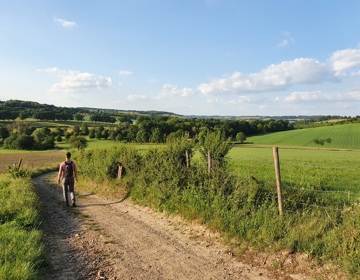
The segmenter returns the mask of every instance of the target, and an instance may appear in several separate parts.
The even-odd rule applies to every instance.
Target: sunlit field
[[[348,191],[358,193],[360,189],[360,178],[358,175],[358,171],[360,164],[360,151],[356,150],[338,150],[316,149],[297,149],[283,148],[279,147],[279,152],[281,175],[282,181],[284,186],[293,187],[311,187],[315,186],[324,190],[329,190]],[[235,172],[240,176],[252,176],[258,179],[275,183],[275,176],[273,150],[272,146],[265,147],[237,146],[232,149],[229,154],[230,165],[233,172]]]
[[[337,125],[295,130],[248,137],[246,141],[255,144],[261,144],[285,146],[319,147],[337,149],[360,149],[360,123],[355,123],[353,124],[349,124]],[[331,138],[331,143],[326,143],[322,146],[314,143],[314,138],[325,139]]]

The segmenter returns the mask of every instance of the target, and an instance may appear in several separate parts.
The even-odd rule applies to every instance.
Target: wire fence
[[[280,162],[278,156],[275,152],[278,148],[274,147],[274,166],[275,172],[274,181],[278,185],[273,189],[275,190],[276,188],[277,198],[275,193],[270,199],[278,199],[279,211],[281,216],[283,211],[297,213],[300,211],[304,211],[307,209],[327,209],[333,211],[343,211],[352,207],[360,206],[360,193],[352,191],[321,189],[318,188],[326,188],[319,186],[310,186],[307,188],[302,186],[298,187],[293,185],[288,185],[282,184],[280,176]],[[222,157],[209,157],[209,159],[221,161]],[[208,161],[209,172],[211,169],[212,162]],[[279,179],[275,177],[279,175]]]

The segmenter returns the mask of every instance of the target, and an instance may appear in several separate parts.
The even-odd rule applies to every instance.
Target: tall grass
[[[276,251],[285,249],[295,252],[306,253],[321,262],[329,262],[343,267],[353,279],[359,278],[360,266],[360,207],[358,203],[359,193],[357,188],[360,184],[355,165],[359,162],[358,152],[311,150],[292,150],[280,149],[281,172],[283,180],[284,214],[281,218],[278,211],[275,175],[271,148],[235,148],[230,152],[226,169],[216,169],[208,173],[206,163],[201,161],[200,157],[193,159],[191,168],[186,168],[184,161],[186,144],[177,143],[141,150],[127,146],[89,151],[77,155],[78,162],[84,176],[95,179],[99,182],[95,191],[103,191],[105,185],[112,185],[112,191],[124,187],[134,201],[142,205],[150,206],[160,211],[179,214],[188,219],[204,223],[217,230],[234,242],[240,251],[249,246],[260,251]],[[127,173],[123,179],[117,181],[109,170],[113,170],[113,162],[122,162],[127,169]]]
[[[32,184],[30,178],[13,178],[4,174],[0,176],[0,271],[0,279],[40,279],[39,268],[43,261],[43,256],[42,233],[40,227],[41,222],[38,201]]]

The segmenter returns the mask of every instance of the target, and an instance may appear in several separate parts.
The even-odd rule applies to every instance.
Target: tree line
[[[267,119],[254,119],[250,120],[190,117],[183,117],[169,114],[165,112],[161,114],[150,113],[146,115],[128,114],[114,110],[109,110],[78,108],[66,108],[26,101],[10,100],[5,102],[0,102],[0,119],[15,121],[10,125],[0,125],[0,144],[4,144],[4,148],[17,149],[50,149],[55,147],[55,142],[68,141],[75,137],[87,137],[91,139],[108,140],[142,143],[164,143],[173,139],[185,137],[197,141],[210,132],[219,131],[223,137],[244,142],[247,136],[297,129],[310,125],[308,120],[304,122],[302,127],[300,122],[295,122],[288,120],[271,118]],[[81,126],[77,125],[50,129],[32,127],[30,122],[20,122],[29,117],[42,121],[53,121],[72,120],[81,121]],[[81,142],[83,147],[85,142],[81,139],[75,143]],[[332,116],[327,116],[327,119],[332,119]],[[315,118],[319,122],[319,115]],[[345,119],[349,122],[354,119]],[[336,116],[343,119],[344,117]]]

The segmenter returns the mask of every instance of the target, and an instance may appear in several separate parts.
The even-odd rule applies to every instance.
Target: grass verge
[[[36,195],[30,178],[12,178],[8,175],[2,174],[0,177],[0,267],[0,279],[26,279],[30,280],[40,279],[39,269],[44,263],[42,236],[42,232],[40,227],[41,221],[38,200]]]

